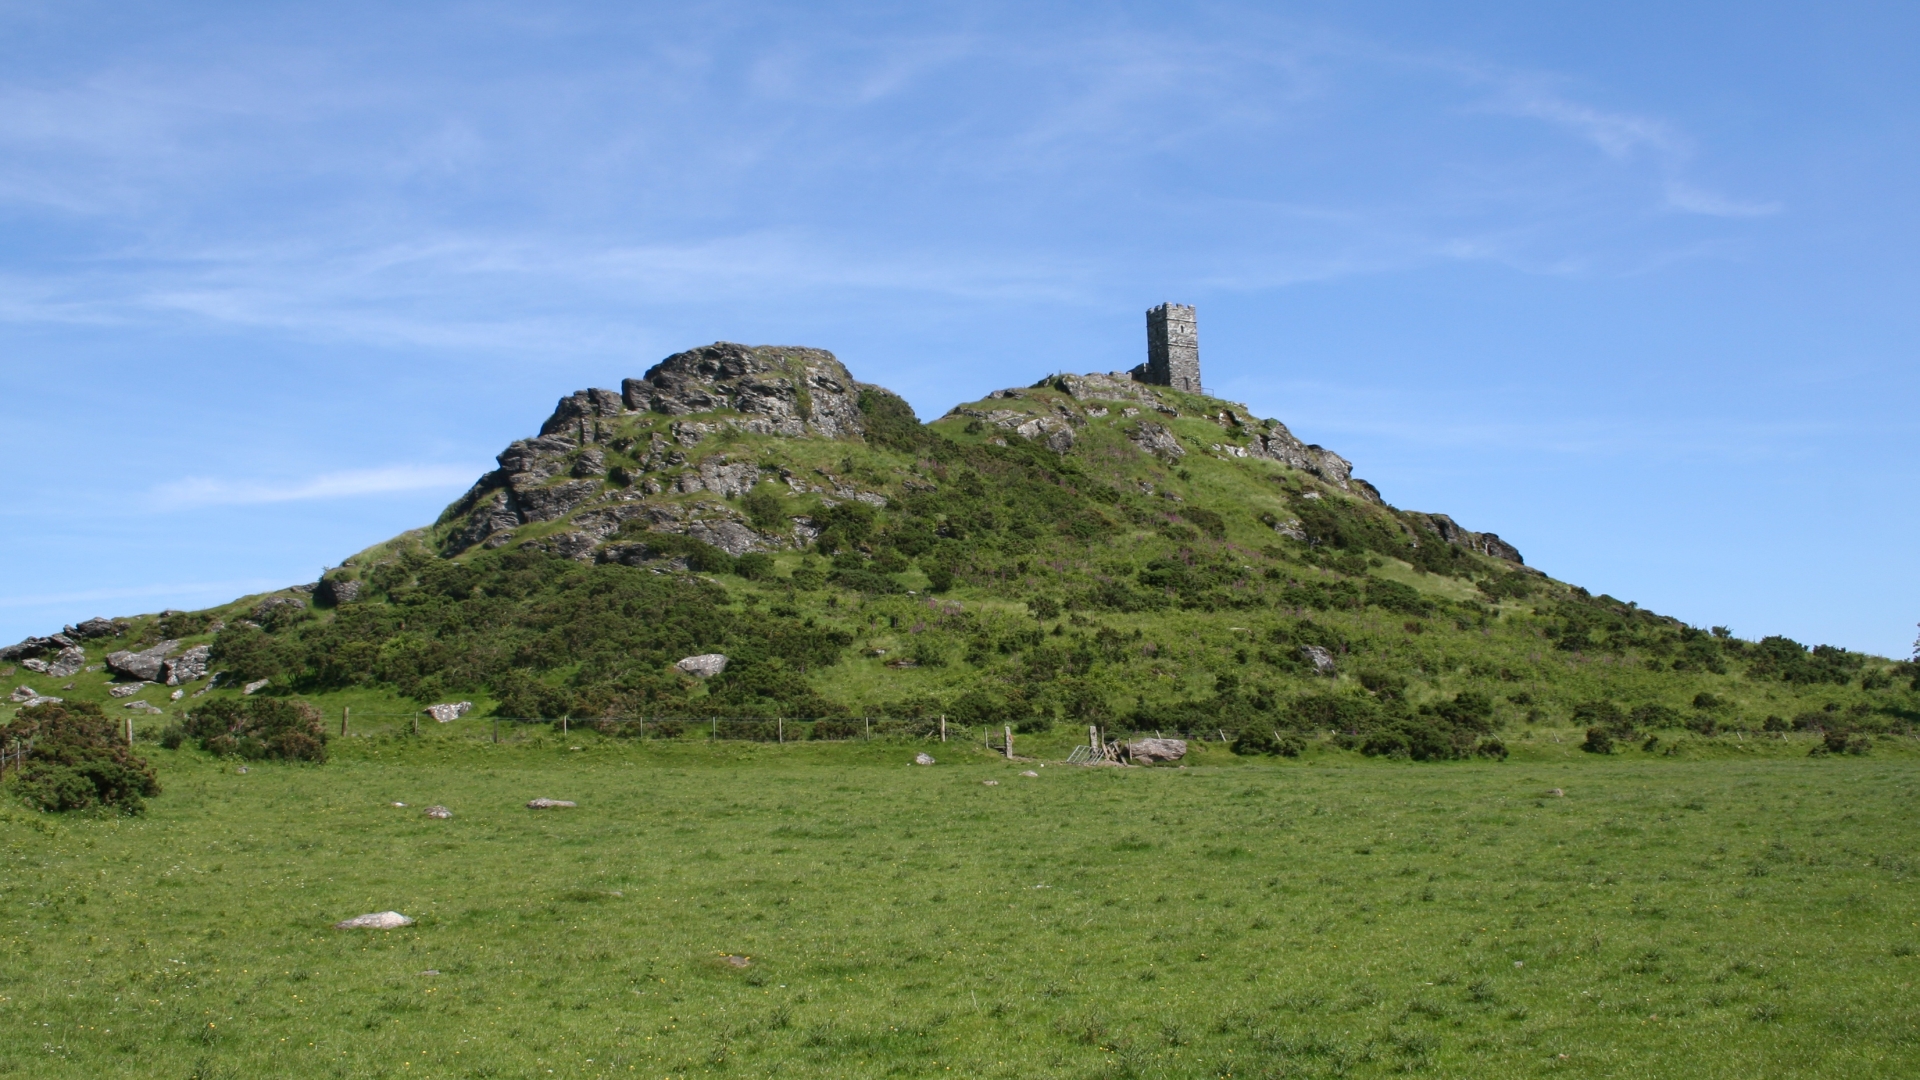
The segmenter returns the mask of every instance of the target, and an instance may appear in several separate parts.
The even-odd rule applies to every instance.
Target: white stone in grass
[[[244,684],[243,689],[243,695],[251,695],[268,686],[271,679],[262,679]]]
[[[462,702],[437,704],[429,707],[424,710],[430,717],[438,722],[445,723],[458,719],[467,714],[473,707],[471,702],[463,701]]]
[[[449,819],[453,816],[451,811],[443,805],[434,805],[425,809],[424,815],[430,818],[439,819]]]
[[[982,781],[983,786],[999,786],[999,782],[996,780],[989,779]]]
[[[1027,770],[1019,774],[1025,777],[1033,777],[1037,778],[1039,775],[1037,771]]]
[[[525,806],[530,809],[542,809],[575,808],[577,804],[572,801],[548,799],[543,797],[531,800]]]
[[[388,930],[414,925],[416,920],[394,911],[365,914],[333,924],[336,929],[373,929]]]
[[[922,766],[931,766],[937,763],[931,755],[924,752],[920,752],[915,755],[913,763]]]
[[[723,673],[728,663],[728,657],[717,652],[686,657],[678,661],[674,667],[687,674],[702,678],[711,677]]]

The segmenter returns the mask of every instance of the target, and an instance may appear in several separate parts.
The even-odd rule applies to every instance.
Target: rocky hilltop
[[[819,536],[820,525],[804,513],[758,527],[725,500],[739,500],[764,479],[776,479],[791,492],[819,494],[825,507],[843,499],[887,506],[886,490],[868,490],[818,467],[802,475],[764,445],[749,449],[730,436],[749,435],[797,440],[861,440],[868,432],[867,412],[879,398],[897,415],[905,403],[880,387],[859,383],[829,351],[802,347],[750,346],[722,342],[672,355],[618,390],[587,388],[562,398],[535,438],[516,441],[498,456],[499,468],[484,476],[441,517],[440,553],[447,556],[511,543],[524,527],[565,522],[528,541],[567,558],[619,561],[645,554],[645,548],[607,546],[630,521],[660,533],[684,534],[733,555],[800,548]],[[1246,406],[1141,383],[1127,373],[1054,376],[1031,387],[998,390],[979,403],[957,406],[943,417],[1002,446],[1015,437],[1067,456],[1090,424],[1112,428],[1143,453],[1172,464],[1193,453],[1278,463],[1371,504],[1385,505],[1375,486],[1353,476],[1350,462],[1328,449],[1299,441],[1279,420],[1254,418]],[[1521,553],[1494,534],[1464,530],[1443,514],[1404,514],[1408,534],[1416,546],[1424,537],[1518,564]],[[1183,441],[1165,422],[1185,416],[1218,426],[1205,442]],[[1280,534],[1306,540],[1296,519],[1273,525]]]

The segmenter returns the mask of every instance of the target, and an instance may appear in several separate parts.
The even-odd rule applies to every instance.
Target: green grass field
[[[494,747],[478,721],[407,737],[345,738],[325,767],[222,763],[195,752],[148,750],[167,789],[138,820],[0,811],[5,850],[0,1072],[21,1077],[1362,1076],[1410,1071],[1449,1076],[1920,1076],[1914,756],[1889,740],[1865,757],[1807,758],[1807,737],[1701,742],[1678,757],[1581,755],[1571,729],[1514,736],[1509,762],[1411,765],[1314,750],[1299,762],[1243,761],[1207,745],[1186,769],[1100,769],[1001,761],[972,745],[933,745],[938,767],[907,765],[918,744],[705,745],[526,733]],[[392,908],[419,919],[399,932],[335,931],[334,920]],[[536,795],[577,800],[573,811],[524,810]],[[1040,760],[1064,755],[1066,734],[1031,747]],[[451,821],[421,816],[432,802],[452,808]]]

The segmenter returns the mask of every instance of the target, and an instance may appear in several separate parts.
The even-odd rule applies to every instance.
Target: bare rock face
[[[109,654],[106,658],[107,668],[118,676],[146,682],[158,681],[162,676],[162,670],[166,657],[180,646],[179,640],[167,640],[138,652],[123,650]]]
[[[262,600],[253,608],[252,617],[257,620],[263,620],[282,609],[304,610],[307,606],[305,601],[296,597],[284,596],[274,596]]]
[[[1171,431],[1161,424],[1149,421],[1140,421],[1128,434],[1129,441],[1146,453],[1167,459],[1176,459],[1184,456],[1186,452]]]
[[[1334,675],[1336,668],[1335,659],[1330,651],[1320,646],[1309,645],[1302,647],[1300,651],[1303,658],[1312,664],[1317,674],[1326,675]]]
[[[1417,534],[1424,532],[1448,544],[1466,548],[1486,556],[1516,563],[1524,564],[1521,553],[1512,545],[1500,539],[1496,534],[1475,532],[1462,528],[1447,515],[1412,512],[1406,515],[1416,526],[1416,542],[1428,539]]]
[[[675,667],[682,672],[701,678],[707,678],[721,674],[726,668],[729,659],[723,654],[713,653],[686,657],[676,663]]]
[[[1187,754],[1187,742],[1179,739],[1151,738],[1132,740],[1128,745],[1128,754],[1132,761],[1149,764],[1179,761]]]
[[[175,686],[201,678],[207,674],[210,646],[202,644],[186,649],[180,656],[165,661],[162,666],[162,680],[166,685]]]
[[[423,711],[437,722],[446,723],[460,718],[467,714],[473,707],[471,702],[464,701],[456,703],[446,703],[429,706]]]
[[[94,617],[77,625],[64,628],[63,635],[78,640],[116,636],[126,631],[128,625],[123,621]]]
[[[669,356],[639,379],[623,380],[622,395],[626,408],[673,415],[732,410],[773,421],[798,420],[812,432],[829,437],[855,436],[865,432],[856,383],[831,352],[809,348],[743,345],[721,342]]]
[[[338,606],[358,601],[363,593],[363,583],[356,580],[337,578],[328,578],[321,581],[315,593],[316,600],[325,605]]]
[[[365,914],[335,923],[333,928],[346,930],[355,929],[366,929],[389,930],[414,925],[416,920],[393,911]]]

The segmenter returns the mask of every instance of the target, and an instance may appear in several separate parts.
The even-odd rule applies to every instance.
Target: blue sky
[[[1207,383],[1346,456],[1395,503],[1501,533],[1546,572],[1690,621],[1906,656],[1920,615],[1915,347],[1920,346],[1920,6],[1909,4],[1398,3],[829,5],[0,3],[0,637],[12,639],[91,616],[200,605],[295,581],[435,514],[568,391],[636,375],[669,352],[715,340],[817,345],[908,397],[923,416],[1050,372],[1124,369],[1143,358],[1143,309],[1164,299],[1198,304]]]

